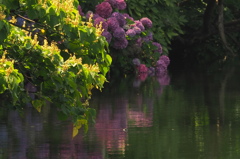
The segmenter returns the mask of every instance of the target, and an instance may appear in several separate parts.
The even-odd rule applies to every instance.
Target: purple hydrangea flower
[[[145,29],[145,28],[142,23],[143,22],[141,22],[137,20],[138,21],[135,21],[136,26],[142,30],[140,31],[144,31]]]
[[[106,3],[107,1],[110,5],[111,3],[111,5],[113,8],[117,8],[117,4],[116,0],[105,0]]]
[[[143,18],[140,19],[140,20],[145,27],[147,28],[151,28],[152,26],[152,22],[149,18],[145,17]]]
[[[136,45],[140,47],[142,46],[142,42],[143,42],[141,37],[139,37],[136,41]]]
[[[133,21],[135,20],[133,18],[128,15],[130,14],[125,13],[121,14],[126,18],[124,19],[129,19]]]
[[[121,39],[115,39],[113,44],[113,48],[118,49],[125,49],[126,48],[128,44],[128,40],[125,38]]]
[[[113,37],[114,37],[118,39],[125,39],[125,32],[123,28],[119,27],[113,31]]]
[[[94,26],[101,24],[99,23],[102,22],[102,30],[103,28],[106,32],[108,28],[108,25],[104,18],[100,17],[99,17],[95,19],[94,22]]]
[[[116,0],[116,4],[117,4],[116,8],[119,10],[124,10],[126,7],[126,2],[123,0]]]
[[[165,74],[167,71],[167,67],[164,66],[164,65],[161,65],[157,66],[155,70],[156,70],[156,74],[157,76],[161,76]]]
[[[137,27],[133,27],[133,30],[137,33],[135,34],[140,34],[141,33],[141,29],[140,28],[136,26]]]
[[[163,55],[158,59],[163,61],[164,61],[164,62],[166,65],[167,67],[170,63],[170,60],[168,56],[164,55]]]
[[[78,10],[80,15],[83,16],[84,16],[84,12],[83,14],[82,9],[80,5],[78,5]]]
[[[138,58],[134,58],[132,61],[134,65],[139,66],[141,63],[139,59]]]
[[[159,58],[159,59],[156,64],[156,74],[159,78],[160,77],[164,76],[167,72],[167,68],[170,62],[169,58],[167,57],[169,56],[163,55]]]
[[[166,68],[167,66],[167,64],[161,59],[159,59],[156,63],[156,67],[158,67],[162,66]]]
[[[97,14],[94,14],[93,16],[93,20],[94,20],[99,17],[101,16]]]
[[[162,51],[162,47],[161,44],[160,44],[156,42],[153,42],[151,43],[157,47],[156,51],[155,49],[154,52],[159,52],[161,55]]]
[[[143,37],[143,41],[148,42],[153,40],[153,34],[154,33],[150,32],[149,33],[147,36]]]
[[[106,41],[110,44],[112,37],[111,33],[107,32],[109,31],[105,31],[103,32],[102,33],[102,37],[103,35],[106,39]]]
[[[116,17],[111,17],[107,19],[108,27],[109,30],[112,31],[116,30],[119,26],[118,19],[117,21]]]
[[[130,29],[126,31],[126,35],[132,37],[136,35],[136,33],[134,29]]]
[[[95,12],[99,15],[104,18],[106,18],[110,17],[112,12],[112,8],[110,4],[107,2],[103,2],[101,3],[97,5],[96,4]]]
[[[111,16],[114,17],[116,17],[117,21],[118,20],[120,27],[123,27],[126,23],[126,21],[124,17],[121,13],[117,12],[114,12],[114,14],[113,12]]]

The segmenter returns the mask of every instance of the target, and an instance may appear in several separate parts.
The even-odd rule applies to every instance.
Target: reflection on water
[[[0,108],[0,159],[23,159],[27,158],[40,159],[54,158],[55,159],[118,159],[157,159],[161,158],[168,159],[190,159],[194,158],[215,159],[238,158],[240,154],[240,94],[239,71],[230,68],[229,70],[210,74],[206,73],[175,72],[173,73],[150,77],[143,74],[135,78],[113,79],[105,87],[102,92],[93,92],[93,97],[89,104],[97,110],[97,114],[95,124],[90,125],[88,133],[84,134],[82,131],[74,138],[72,138],[72,124],[68,121],[58,121],[56,111],[48,105],[40,114],[32,108],[29,108],[25,111],[26,117],[22,118],[17,112],[13,111],[5,112]]]

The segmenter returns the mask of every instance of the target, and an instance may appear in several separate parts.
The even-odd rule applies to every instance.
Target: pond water
[[[226,71],[222,71],[206,73],[184,71],[170,72],[160,77],[149,77],[141,76],[137,78],[125,77],[127,78],[116,78],[107,84],[102,92],[94,91],[90,104],[97,112],[95,124],[89,125],[89,131],[85,134],[82,129],[77,136],[72,139],[72,124],[68,121],[58,121],[54,108],[45,107],[41,114],[29,107],[25,112],[26,116],[23,119],[16,111],[0,112],[0,159],[23,159],[27,158],[32,159],[84,159],[194,159],[235,159],[240,157],[240,75],[238,69],[231,68]]]

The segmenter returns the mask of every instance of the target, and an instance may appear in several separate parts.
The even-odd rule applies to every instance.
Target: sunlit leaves
[[[83,126],[85,126],[85,130],[89,129],[88,128],[88,123],[86,119],[78,119],[75,123],[73,128],[73,132],[72,137],[74,137],[78,134],[78,130]]]
[[[22,1],[14,0],[4,1],[4,5],[8,7],[6,12],[9,12],[10,16],[15,16],[24,23],[19,26],[16,20],[11,22],[6,20],[0,20],[0,42],[1,46],[0,55],[3,55],[3,50],[7,50],[8,54],[3,56],[6,61],[0,68],[0,94],[8,91],[12,94],[13,104],[20,103],[19,95],[24,96],[28,96],[28,90],[23,88],[23,82],[30,82],[36,87],[37,91],[33,93],[35,98],[31,99],[31,103],[36,110],[40,112],[46,101],[52,101],[58,108],[58,116],[62,119],[71,118],[75,124],[75,128],[78,129],[83,125],[87,129],[88,118],[93,119],[92,115],[94,115],[93,111],[88,106],[88,101],[91,95],[91,90],[94,88],[101,89],[106,80],[105,75],[109,71],[109,67],[112,61],[111,57],[107,54],[108,48],[108,44],[104,37],[99,36],[98,30],[92,26],[92,21],[83,24],[77,9],[78,1],[74,0],[58,1],[60,0],[26,0]],[[16,11],[16,6],[19,7]],[[77,131],[74,131],[75,136]],[[27,102],[30,101],[23,99]]]
[[[18,70],[14,68],[14,61],[12,61],[8,59],[6,59],[5,54],[5,52],[0,60],[0,93],[2,93],[6,91],[7,90],[9,90],[11,94],[13,101],[14,105],[18,100],[18,96],[19,92],[23,89],[23,78],[22,74],[18,72]]]

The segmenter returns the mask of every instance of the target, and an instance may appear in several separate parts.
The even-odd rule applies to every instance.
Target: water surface
[[[16,111],[0,112],[0,159],[23,159],[27,158],[40,159],[45,159],[49,158],[60,159],[135,159],[207,159],[234,159],[240,157],[240,81],[239,71],[231,68],[224,71],[220,71],[208,73],[192,72],[185,71],[177,72],[172,72],[160,77],[150,77],[142,76],[135,78],[129,77],[112,79],[105,87],[102,92],[94,91],[89,105],[97,110],[96,123],[89,125],[89,130],[86,135],[82,129],[79,134],[74,138],[72,138],[72,124],[68,121],[59,121],[55,110],[49,106],[44,108],[41,114],[32,108],[28,108],[25,112],[26,116],[23,119]]]

